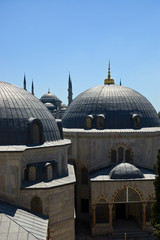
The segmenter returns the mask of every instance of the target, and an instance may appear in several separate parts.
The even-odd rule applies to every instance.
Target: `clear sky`
[[[123,85],[131,88],[139,92],[150,100],[157,111],[160,111],[160,0],[0,0],[0,81],[6,81],[23,88],[24,72],[27,80],[27,90],[31,92],[31,84],[33,78],[35,90],[35,95],[39,98],[50,89],[51,93],[53,93],[65,103],[68,103],[67,97],[68,79],[69,71],[71,76],[74,98],[80,93],[87,89],[97,85],[102,85],[107,75],[107,71],[109,59],[111,63],[111,75],[117,85],[121,79]]]

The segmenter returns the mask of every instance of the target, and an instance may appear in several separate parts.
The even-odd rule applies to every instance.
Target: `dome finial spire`
[[[110,80],[111,75],[110,77],[110,61],[109,59],[108,71],[108,77]]]
[[[104,84],[109,84],[107,85],[114,84],[114,79],[111,78],[110,71],[110,61],[109,59],[108,71],[108,75],[106,79],[104,80]]]

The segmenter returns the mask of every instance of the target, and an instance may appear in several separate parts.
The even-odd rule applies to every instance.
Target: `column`
[[[93,217],[92,215],[93,220],[92,218],[93,222],[92,224],[94,228],[96,224],[96,215],[95,211],[96,205],[93,205],[92,208],[92,213]]]
[[[142,204],[142,228],[144,231],[146,224],[146,204],[144,201]]]
[[[113,204],[109,204],[109,224],[110,230],[113,230],[112,223],[112,214]]]

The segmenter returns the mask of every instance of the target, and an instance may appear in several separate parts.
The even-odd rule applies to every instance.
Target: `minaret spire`
[[[26,88],[26,77],[24,73],[24,90],[28,90]]]
[[[32,87],[31,91],[32,89],[32,93],[34,96],[34,88],[33,79],[32,81],[32,85],[31,89]]]
[[[114,84],[114,79],[111,78],[110,71],[110,61],[109,59],[108,71],[108,75],[106,79],[104,80],[104,84],[109,84],[107,85]]]
[[[72,101],[72,95],[73,97],[72,88],[72,84],[70,76],[70,72],[69,74],[68,87],[68,107]]]

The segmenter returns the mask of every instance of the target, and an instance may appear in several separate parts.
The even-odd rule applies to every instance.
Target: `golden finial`
[[[111,78],[110,71],[110,61],[109,59],[108,72],[108,77],[104,80],[104,84],[109,84],[107,85],[111,84],[114,84],[114,79]]]

